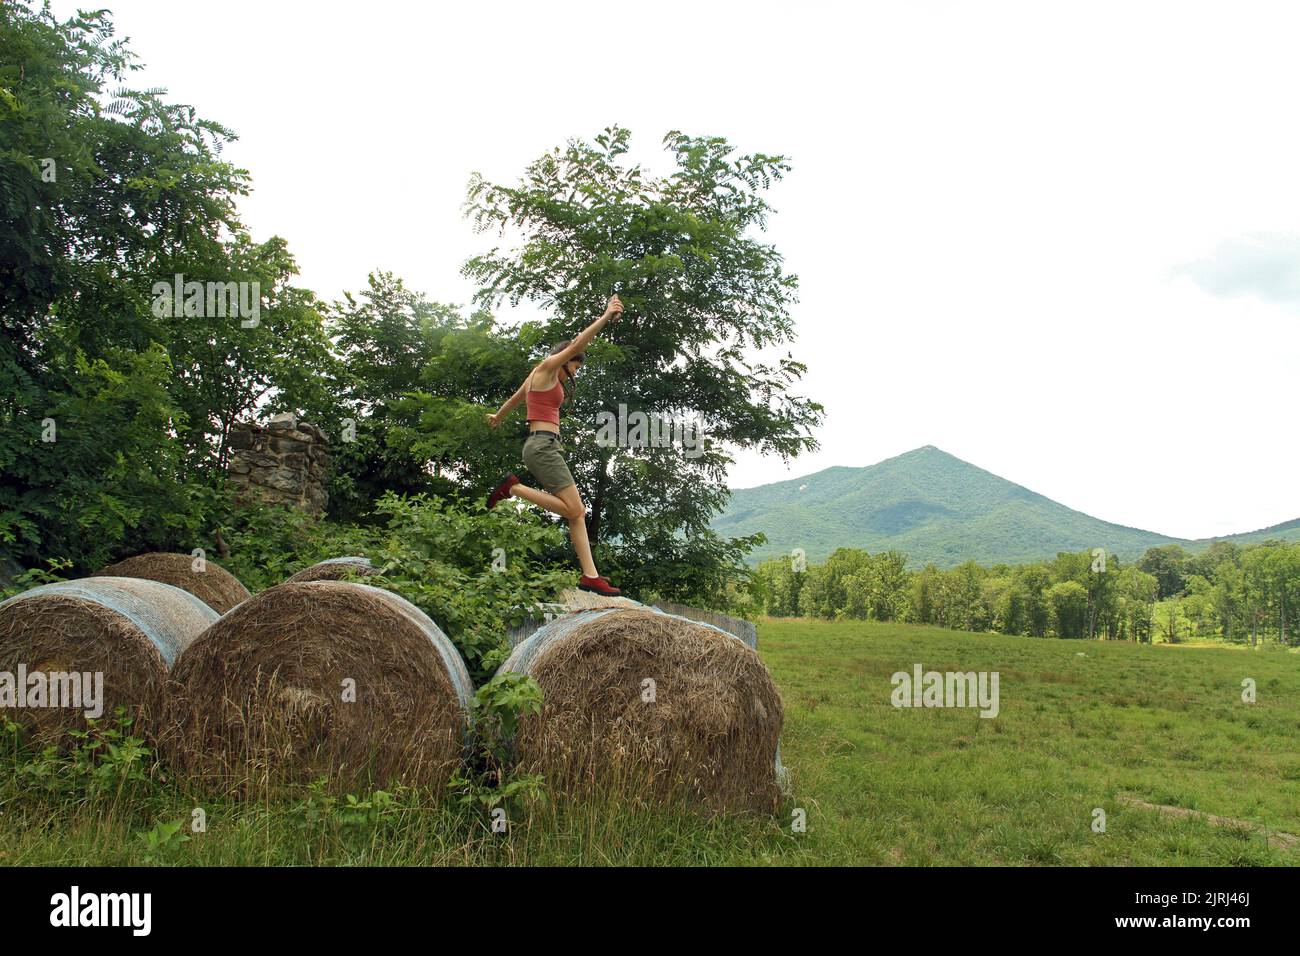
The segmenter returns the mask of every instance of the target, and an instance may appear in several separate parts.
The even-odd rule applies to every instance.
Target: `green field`
[[[0,864],[527,864],[1288,865],[1300,864],[1300,850],[1271,846],[1258,830],[1171,817],[1119,803],[1120,794],[1300,833],[1300,655],[1274,648],[1256,651],[1220,646],[1153,646],[969,634],[907,625],[768,620],[759,624],[760,647],[786,701],[783,761],[790,767],[795,797],[780,819],[699,819],[687,812],[605,803],[576,806],[554,800],[502,835],[489,833],[476,813],[424,805],[418,796],[399,794],[392,804],[349,809],[299,797],[254,805],[213,802],[182,793],[174,782],[109,780],[98,784],[52,760],[6,770],[0,793]],[[984,720],[974,710],[896,709],[890,704],[890,675],[918,663],[937,671],[997,671],[1000,675],[1000,715]],[[207,814],[207,831],[181,841],[196,806]],[[798,807],[807,814],[807,833],[791,832],[791,812]],[[1241,681],[1256,681],[1257,703],[1241,702]],[[1094,808],[1106,813],[1106,833],[1092,832]],[[179,824],[176,836],[166,837],[167,823]]]

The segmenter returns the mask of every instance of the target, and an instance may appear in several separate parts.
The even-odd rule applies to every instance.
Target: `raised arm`
[[[585,329],[562,351],[543,360],[539,367],[548,372],[554,372],[576,355],[585,351],[588,344],[606,324],[616,322],[623,312],[623,306],[617,295],[612,295],[608,301],[604,314],[595,320]]]
[[[524,400],[526,392],[532,373],[530,374],[511,397],[505,401],[496,414],[488,414],[488,420],[489,426],[494,428],[516,407]]]

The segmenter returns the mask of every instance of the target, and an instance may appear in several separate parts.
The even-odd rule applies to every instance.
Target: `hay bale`
[[[167,672],[187,645],[218,618],[217,613],[190,593],[166,584],[139,579],[102,576],[41,586],[0,602],[0,671],[16,680],[18,673],[102,675],[102,718],[111,718],[120,704],[136,719],[133,731],[154,740],[162,714]],[[85,709],[0,707],[0,711],[42,742],[59,741],[69,730],[84,729]]]
[[[327,559],[302,570],[287,579],[284,583],[296,583],[323,580],[340,580],[350,573],[355,573],[364,576],[379,575],[379,570],[373,567],[368,558],[357,556],[342,557]]]
[[[559,598],[560,602],[574,611],[608,607],[640,608],[645,606],[640,602],[624,596],[608,596],[575,588],[562,589]]]
[[[754,622],[724,614],[717,611],[697,608],[666,601],[659,600],[654,602],[654,607],[665,612],[715,626],[735,636],[757,651],[757,628]]]
[[[306,783],[325,775],[336,787],[401,782],[440,787],[461,760],[473,690],[463,659],[438,627],[418,608],[391,592],[352,582],[317,581],[281,584],[260,593],[225,616],[192,644],[174,669],[164,754],[179,768],[225,789],[242,792],[283,784]]]
[[[203,572],[193,570],[194,557],[184,554],[155,552],[134,556],[95,572],[94,576],[132,577],[169,584],[193,594],[220,614],[225,613],[250,597],[248,589],[231,574],[211,561],[205,559]]]
[[[543,690],[543,712],[522,719],[513,743],[517,760],[525,771],[545,773],[548,783],[569,794],[588,790],[683,797],[716,811],[774,812],[782,797],[776,769],[783,710],[780,694],[757,653],[737,638],[717,628],[649,608],[603,608],[567,615],[546,625],[516,647],[501,669],[532,676]]]

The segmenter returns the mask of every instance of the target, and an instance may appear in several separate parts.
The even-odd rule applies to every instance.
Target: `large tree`
[[[84,568],[103,557],[105,542],[125,542],[127,529],[145,526],[190,527],[196,519],[196,503],[182,491],[183,459],[167,429],[189,425],[167,389],[174,372],[149,309],[149,289],[159,261],[182,248],[215,247],[233,220],[233,197],[245,190],[245,176],[216,155],[226,131],[195,116],[191,109],[164,103],[157,91],[132,92],[116,89],[135,65],[103,10],[59,21],[47,10],[10,2],[0,6],[0,477],[0,552],[26,563],[62,555]]]
[[[254,244],[235,215],[235,201],[248,190],[248,173],[221,159],[230,131],[165,98],[165,91],[122,89],[136,63],[104,10],[59,20],[45,7],[0,3],[0,555],[28,563],[65,556],[83,570],[102,560],[105,549],[192,547],[212,485],[218,483],[229,424],[264,407],[328,408],[321,376],[329,371],[328,343],[312,295],[289,284],[295,266],[281,239]],[[174,284],[179,273],[183,282],[257,284],[263,311],[255,324],[214,309],[163,311],[157,284]]]
[[[527,369],[527,347],[515,336],[501,333],[487,312],[477,311],[466,317],[455,307],[432,301],[389,272],[376,272],[360,294],[348,293],[329,310],[331,330],[340,359],[340,394],[345,411],[355,424],[353,439],[335,445],[331,513],[340,518],[359,518],[385,490],[404,494],[425,493],[483,501],[483,484],[492,484],[517,460],[518,448],[506,449],[499,437],[484,428],[482,408],[514,390]]]
[[[592,345],[566,428],[571,468],[589,504],[588,532],[604,563],[612,562],[629,584],[696,599],[715,586],[720,567],[735,567],[754,540],[721,541],[707,525],[727,502],[726,469],[732,460],[729,449],[755,449],[789,458],[816,447],[811,429],[821,420],[821,405],[790,392],[806,368],[781,348],[795,338],[789,308],[796,300],[797,276],[785,273],[779,252],[750,233],[764,228],[771,208],[760,193],[790,169],[783,157],[756,153],[736,157],[725,139],[670,132],[662,139],[677,168],[667,176],[654,176],[625,161],[630,132],[614,125],[595,138],[594,144],[574,139],[533,161],[517,186],[490,183],[477,174],[471,179],[466,206],[480,230],[512,228],[522,237],[512,250],[496,248],[467,260],[463,273],[481,284],[475,300],[490,307],[503,299],[532,301],[551,313],[541,336],[524,329],[534,360],[551,344],[566,341],[597,315],[610,293],[617,291],[627,309],[622,321]],[[638,413],[678,422],[701,421],[706,447],[605,447],[597,443],[600,413],[618,414],[621,406],[630,419]]]
[[[1174,544],[1149,548],[1138,562],[1139,569],[1156,577],[1158,584],[1158,599],[1163,600],[1178,594],[1183,590],[1188,566],[1188,554],[1181,546]]]

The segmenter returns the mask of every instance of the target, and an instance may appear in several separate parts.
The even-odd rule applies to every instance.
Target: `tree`
[[[1047,593],[1052,583],[1048,569],[1042,565],[1032,565],[1018,570],[1015,576],[1016,580],[1015,588],[1021,596],[1027,633],[1036,637],[1044,637],[1051,626],[1052,610]]]
[[[1275,625],[1279,641],[1287,643],[1295,633],[1294,625],[1288,634],[1288,620],[1296,614],[1294,594],[1300,581],[1300,548],[1277,541],[1267,541],[1246,553],[1245,569],[1257,600],[1257,615],[1266,628]]]
[[[1183,611],[1189,623],[1189,627],[1193,636],[1202,636],[1214,626],[1214,606],[1212,598],[1212,586],[1206,578],[1196,574],[1189,574],[1186,579],[1186,595],[1182,602]]]
[[[1221,562],[1212,569],[1213,587],[1211,593],[1211,599],[1225,638],[1233,641],[1236,629],[1244,623],[1246,618],[1246,583],[1239,555],[1234,560]]]
[[[930,563],[920,572],[912,576],[912,582],[909,595],[910,607],[910,619],[919,623],[926,624],[936,624],[935,593],[940,572],[935,565]]]
[[[1183,592],[1188,560],[1187,552],[1180,545],[1172,544],[1149,548],[1138,562],[1138,567],[1143,571],[1156,577],[1158,584],[1158,599],[1163,600]]]
[[[1154,606],[1158,589],[1158,582],[1155,576],[1142,571],[1137,566],[1129,566],[1120,571],[1119,588],[1119,605],[1123,620],[1123,628],[1132,639],[1139,642],[1150,642],[1151,636]]]
[[[796,570],[791,560],[787,558],[773,558],[761,563],[756,570],[753,581],[753,590],[756,597],[760,599],[767,614],[776,617],[798,616],[799,612],[801,588],[807,576],[806,571]]]
[[[1226,541],[1214,541],[1202,552],[1187,559],[1186,571],[1191,574],[1196,574],[1212,581],[1216,569],[1224,563],[1240,564],[1241,547],[1234,542]]]
[[[4,476],[25,485],[47,480],[46,476],[61,473],[57,494],[34,493],[22,501],[17,513],[39,523],[35,528],[16,527],[41,546],[37,559],[61,556],[74,560],[76,573],[95,570],[120,554],[151,550],[188,550],[195,547],[209,501],[203,490],[185,485],[184,448],[170,437],[169,426],[183,425],[183,414],[172,402],[168,390],[170,370],[166,352],[156,345],[140,354],[124,354],[92,361],[78,353],[68,374],[73,383],[67,394],[50,396],[48,439],[30,447]],[[6,523],[22,521],[22,517],[9,517]]]
[[[201,315],[169,314],[158,320],[157,336],[169,353],[174,374],[172,389],[175,402],[186,413],[187,429],[179,438],[190,453],[191,466],[215,476],[223,472],[229,458],[228,437],[233,424],[258,417],[258,413],[284,411],[305,414],[338,441],[339,406],[334,396],[338,370],[315,295],[290,283],[298,268],[282,238],[256,243],[242,230],[217,247],[206,249],[206,260],[187,253],[159,276],[167,284],[177,272],[190,281],[247,283],[247,293],[256,293],[260,303],[256,318],[245,320],[205,309]]]
[[[621,322],[593,344],[567,427],[570,467],[589,503],[588,531],[603,566],[612,563],[631,587],[666,590],[664,545],[678,554],[694,554],[702,566],[757,544],[757,537],[721,549],[707,523],[725,505],[728,448],[759,449],[788,458],[817,447],[811,429],[821,420],[822,406],[787,392],[806,371],[789,353],[770,361],[756,359],[752,352],[790,342],[795,337],[789,307],[795,300],[797,277],[784,273],[779,252],[747,235],[752,227],[765,228],[770,206],[759,193],[790,169],[783,157],[755,153],[729,159],[733,149],[723,138],[668,133],[662,142],[677,164],[674,173],[658,178],[623,163],[630,132],[617,126],[606,129],[593,144],[574,140],[531,163],[518,187],[492,184],[476,174],[471,180],[465,209],[481,230],[510,226],[523,234],[520,248],[504,253],[496,248],[467,260],[463,273],[481,284],[475,300],[488,307],[502,298],[533,301],[554,312],[542,335],[523,328],[535,360],[552,344],[568,340],[596,316],[610,293],[617,290],[627,309]],[[621,411],[704,428],[703,447],[603,447],[596,442],[601,412],[617,415]]]
[[[1190,634],[1191,625],[1184,612],[1183,601],[1180,597],[1176,596],[1159,603],[1155,613],[1156,618],[1163,628],[1166,642],[1171,643],[1180,643],[1184,629]]]
[[[904,620],[907,612],[910,576],[906,568],[906,556],[895,550],[890,550],[872,556],[869,566],[870,611],[873,618],[882,621]]]
[[[328,325],[340,358],[339,401],[355,428],[354,440],[336,446],[330,510],[333,517],[357,519],[385,492],[404,494],[433,493],[444,497],[482,499],[482,485],[491,484],[516,466],[517,448],[507,453],[498,437],[488,434],[482,423],[481,404],[517,386],[527,365],[526,349],[494,328],[491,315],[479,311],[466,318],[456,308],[431,301],[388,272],[371,273],[367,288],[356,296],[349,292],[328,310]]]
[[[69,557],[78,571],[91,570],[102,557],[110,529],[114,549],[168,549],[193,540],[217,515],[228,428],[238,419],[263,410],[306,410],[329,418],[332,358],[313,295],[289,283],[297,268],[282,239],[254,243],[235,214],[235,200],[248,192],[249,174],[220,158],[233,133],[187,106],[165,101],[165,91],[119,88],[138,65],[103,10],[60,21],[48,10],[11,2],[0,6],[0,278],[0,556],[31,564],[53,557]],[[208,288],[177,311],[174,297],[157,290],[197,282]],[[256,315],[230,314],[217,288],[258,309]],[[96,407],[94,395],[121,402],[121,421],[111,421],[112,407]],[[79,509],[71,528],[61,518],[70,501]]]
[[[1052,611],[1054,628],[1058,637],[1065,638],[1079,638],[1085,635],[1088,623],[1088,590],[1076,581],[1068,580],[1056,583],[1048,590],[1048,598]]]
[[[178,368],[165,351],[166,335],[150,308],[150,283],[178,259],[214,251],[237,226],[233,199],[247,191],[247,174],[220,159],[220,148],[231,133],[184,106],[163,102],[162,91],[109,90],[137,66],[102,10],[59,21],[47,10],[10,2],[0,6],[0,194],[0,474],[0,552],[28,565],[59,555],[73,560],[77,571],[90,570],[104,552],[104,539],[93,536],[116,528],[125,547],[151,527],[149,543],[165,547],[173,523],[138,507],[148,501],[181,524],[193,524],[200,496],[180,490],[188,479],[172,432],[196,425],[170,394]],[[119,421],[97,395],[123,401]],[[178,497],[190,501],[183,516],[168,510]],[[71,526],[63,522],[70,502],[80,509]],[[60,438],[48,442],[50,422]]]

